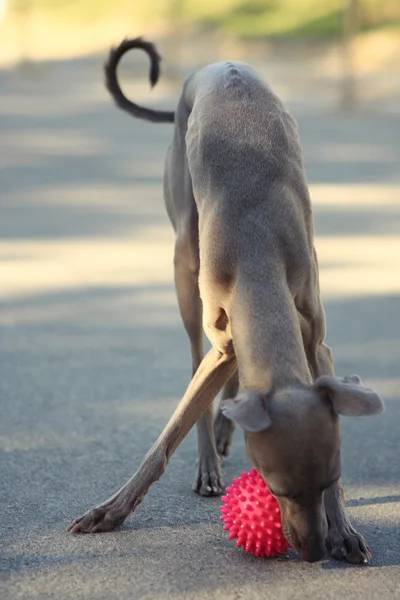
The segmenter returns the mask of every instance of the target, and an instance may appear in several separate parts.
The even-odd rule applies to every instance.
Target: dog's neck
[[[246,275],[240,278],[236,289],[232,317],[232,322],[235,350],[238,362],[239,376],[242,389],[266,391],[272,384],[276,389],[313,383],[305,352],[297,311],[285,279],[272,274],[267,283],[265,277],[261,278]]]

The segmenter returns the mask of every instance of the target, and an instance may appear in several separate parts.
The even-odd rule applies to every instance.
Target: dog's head
[[[284,534],[289,542],[304,560],[311,561],[321,560],[324,554],[327,525],[322,494],[340,477],[341,469],[339,415],[354,416],[376,415],[383,411],[383,403],[379,395],[373,390],[363,386],[358,376],[354,375],[342,379],[326,376],[320,377],[313,385],[267,393],[250,391],[244,392],[234,399],[221,402],[223,414],[234,421],[244,429],[247,453],[254,467],[263,477],[271,492],[277,499],[281,509]]]

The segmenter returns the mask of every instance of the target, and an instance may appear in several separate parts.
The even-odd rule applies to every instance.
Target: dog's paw
[[[203,456],[205,457],[200,457],[196,465],[196,470],[192,490],[202,496],[218,496],[222,494],[224,485],[223,482],[219,456]]]
[[[332,557],[337,560],[346,561],[352,564],[367,564],[371,561],[372,553],[370,549],[361,535],[357,533],[351,525],[347,524],[340,528],[330,528],[328,533],[326,545]]]
[[[225,457],[229,455],[230,451],[233,434],[235,427],[235,425],[233,421],[224,416],[221,410],[219,410],[214,423],[214,432],[216,445],[218,454]]]
[[[75,519],[68,527],[68,531],[71,533],[90,533],[107,532],[121,525],[129,514],[123,507],[110,503],[110,504],[97,507],[90,510],[82,516]]]

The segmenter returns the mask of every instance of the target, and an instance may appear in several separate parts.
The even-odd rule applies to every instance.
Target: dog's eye
[[[300,499],[300,494],[294,493],[288,493],[283,496],[283,497],[287,499],[295,501]]]
[[[289,491],[282,492],[281,490],[278,494],[278,492],[274,491],[270,488],[269,488],[271,493],[275,496],[279,498],[283,498],[291,500],[297,500],[300,498],[300,494],[293,493]]]

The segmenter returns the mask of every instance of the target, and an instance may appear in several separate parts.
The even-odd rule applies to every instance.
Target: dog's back
[[[254,266],[254,254],[261,269],[264,259],[283,266],[284,272],[307,270],[312,264],[312,225],[310,201],[304,174],[303,159],[295,122],[280,100],[249,66],[241,63],[217,63],[201,70],[187,81],[183,93],[190,112],[185,139],[188,165],[199,216],[201,262],[202,268],[210,267],[220,274],[226,272],[230,264],[246,266],[247,261]],[[203,238],[207,240],[206,247],[202,243]]]
[[[302,157],[296,124],[279,99],[247,64],[226,62],[210,65],[199,71],[186,82],[183,92],[190,114],[186,136],[187,152],[194,190],[199,190],[199,197],[203,192],[203,186],[222,189],[232,198],[243,198],[243,187],[248,197],[250,191],[255,203],[265,200],[265,186],[274,185],[284,180],[302,177],[303,170]],[[196,94],[196,88],[201,88],[201,94]]]

